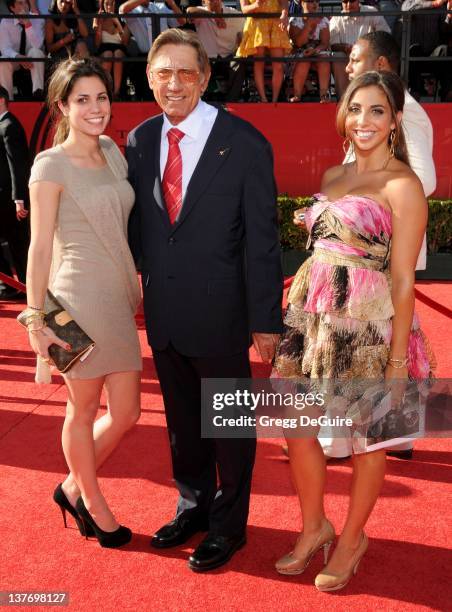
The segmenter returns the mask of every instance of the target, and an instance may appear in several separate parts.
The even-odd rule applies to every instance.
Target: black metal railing
[[[206,14],[205,12],[185,14],[171,13],[144,13],[116,13],[102,14],[98,13],[62,14],[49,14],[43,15],[27,14],[26,19],[55,19],[80,18],[87,22],[92,22],[93,18],[102,19],[116,18],[126,21],[130,19],[150,19],[153,39],[157,37],[160,32],[160,19],[183,19],[188,23],[193,19],[207,19],[216,18],[231,19],[252,17],[257,19],[268,18],[279,18],[280,13],[254,13],[246,15],[242,13],[212,13]],[[411,41],[412,21],[414,17],[440,14],[445,18],[448,13],[452,18],[452,12],[438,8],[412,11],[390,10],[377,10],[371,13],[371,16],[398,17],[401,23],[401,52],[400,75],[406,84],[408,79],[410,64],[420,62],[439,63],[452,61],[452,56],[418,56],[414,57],[410,55],[410,46],[420,41]],[[284,63],[303,62],[315,63],[320,62],[344,62],[345,58],[330,51],[328,55],[303,57],[289,54],[280,58],[268,57],[233,57],[234,61],[249,64],[256,62],[280,62]],[[331,2],[332,8],[327,8],[323,4],[324,10],[314,13],[304,14],[311,17],[364,16],[361,12],[342,13],[333,8],[334,2]],[[108,62],[121,62],[125,63],[146,62],[146,57],[139,56],[131,57],[108,57]],[[51,56],[43,58],[27,58],[26,62],[48,62],[52,60]],[[0,56],[0,62],[21,62],[24,58],[7,58]],[[0,19],[16,19],[17,15],[10,13],[0,15]],[[214,61],[219,63],[232,61],[230,57],[226,58],[218,57]]]

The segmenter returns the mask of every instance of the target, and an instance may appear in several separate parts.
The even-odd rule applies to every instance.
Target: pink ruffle
[[[306,211],[305,217],[307,228],[310,231],[314,222],[321,213],[327,208],[331,208],[334,212],[335,216],[345,225],[366,234],[373,235],[378,234],[382,232],[388,236],[392,234],[391,212],[373,199],[365,196],[349,195],[345,195],[331,203],[325,194],[318,193],[314,195],[317,201],[311,208]]]
[[[373,320],[390,319],[393,315],[393,308],[387,278],[383,273],[367,269],[348,267],[348,287],[345,302],[340,309],[341,316],[348,316],[353,318]],[[337,266],[313,260],[304,308],[306,312],[318,313],[327,312],[336,312],[334,286],[332,282]]]
[[[428,350],[423,333],[418,329],[411,331],[408,346],[408,368],[409,376],[414,379],[428,379],[434,366],[431,362],[431,357]]]

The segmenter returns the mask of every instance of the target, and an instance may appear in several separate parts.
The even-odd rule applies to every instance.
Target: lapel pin
[[[222,156],[228,151],[229,151],[229,146],[228,148],[222,149],[219,150],[219,155]]]

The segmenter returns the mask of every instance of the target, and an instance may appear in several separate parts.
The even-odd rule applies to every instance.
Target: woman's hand
[[[282,31],[286,31],[288,27],[289,23],[289,19],[288,14],[286,10],[282,10],[279,20],[279,27]]]
[[[304,214],[305,216],[305,211],[308,209],[305,207],[301,208],[294,211],[293,222],[296,225],[301,227],[306,226],[305,219]]]
[[[403,368],[397,367],[398,368],[393,367],[389,362],[385,369],[385,380],[391,380],[404,379],[402,380],[408,379],[408,370],[407,366],[401,367]]]
[[[63,340],[57,337],[53,331],[48,327],[44,327],[42,330],[36,331],[29,330],[29,340],[32,350],[45,361],[49,362],[50,359],[48,350],[50,345],[57,344],[67,351],[71,350],[71,346]]]
[[[385,376],[386,387],[391,393],[391,405],[394,409],[402,404],[408,380],[408,369],[406,366],[401,368],[399,367],[395,368],[389,362],[385,369],[384,377]]]

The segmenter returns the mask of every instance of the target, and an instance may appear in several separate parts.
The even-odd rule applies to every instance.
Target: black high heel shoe
[[[64,492],[62,488],[61,482],[54,491],[53,495],[53,499],[55,503],[59,506],[62,513],[65,528],[67,528],[66,512],[68,512],[72,515],[76,522],[78,528],[82,536],[95,536],[94,531],[90,525],[84,525],[75,508],[71,505]]]
[[[92,528],[95,536],[98,540],[100,545],[107,548],[116,548],[128,543],[132,537],[132,531],[128,528],[120,525],[118,529],[113,532],[107,532],[99,528],[84,504],[83,500],[80,496],[76,502],[76,509],[85,527],[85,532],[88,525]]]

